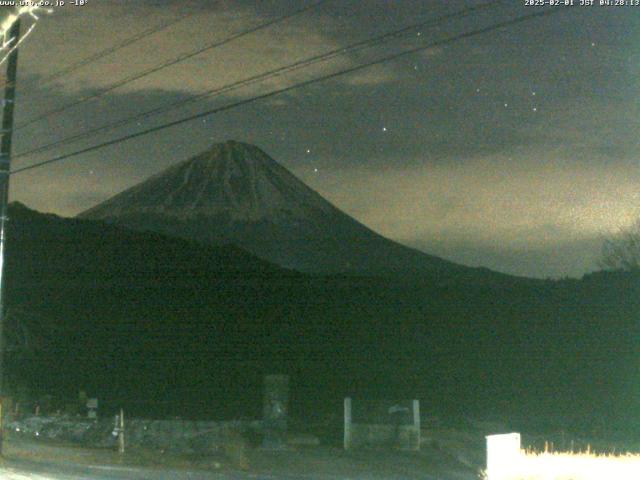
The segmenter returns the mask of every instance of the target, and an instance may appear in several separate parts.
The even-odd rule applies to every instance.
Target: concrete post
[[[268,375],[264,377],[264,396],[263,413],[264,429],[263,448],[270,449],[286,449],[287,418],[288,414],[289,388],[289,376],[285,375]]]
[[[344,399],[344,449],[349,450],[352,445],[352,400],[349,396]]]
[[[97,419],[98,399],[96,398],[89,398],[86,402],[85,406],[87,410],[87,418],[92,419]]]
[[[421,432],[420,409],[420,404],[419,400],[415,399],[413,401],[413,426],[416,433],[416,437],[415,441],[416,443],[414,447],[415,450],[420,450],[421,436]]]
[[[125,454],[125,431],[124,414],[123,409],[120,409],[119,423],[118,428],[119,426],[118,439],[118,454]]]

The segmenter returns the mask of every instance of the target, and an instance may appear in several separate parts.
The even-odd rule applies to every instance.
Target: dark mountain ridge
[[[100,398],[104,408],[123,406],[134,415],[214,417],[259,414],[261,374],[279,372],[291,374],[293,411],[302,413],[338,408],[343,395],[419,397],[426,411],[512,415],[538,419],[550,414],[585,421],[598,415],[627,422],[630,411],[637,411],[636,376],[640,280],[637,275],[601,273],[578,281],[496,284],[469,282],[407,282],[389,278],[307,275],[273,266],[233,247],[214,248],[153,233],[135,232],[98,222],[43,215],[12,204],[7,253],[7,273],[9,321],[22,320],[36,339],[31,352],[9,354],[6,365],[13,385],[24,384],[35,394],[52,393],[74,399],[81,388]]]

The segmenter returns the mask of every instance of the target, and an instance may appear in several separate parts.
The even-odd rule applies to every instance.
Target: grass
[[[627,453],[623,454],[600,454],[589,452],[532,452],[522,451],[518,457],[509,462],[504,473],[497,473],[489,476],[485,472],[482,477],[487,480],[607,480],[611,479],[620,480],[637,480],[640,476],[640,455]]]

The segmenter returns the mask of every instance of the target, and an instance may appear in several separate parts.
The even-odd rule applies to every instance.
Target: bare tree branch
[[[640,219],[631,226],[610,237],[605,239],[602,250],[602,256],[600,262],[601,267],[608,270],[640,271]]]

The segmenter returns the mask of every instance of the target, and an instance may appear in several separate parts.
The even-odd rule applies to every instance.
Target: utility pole
[[[5,394],[5,373],[4,362],[5,346],[4,331],[6,315],[5,308],[5,260],[6,226],[8,211],[9,187],[14,110],[18,56],[18,47],[20,36],[20,20],[18,17],[11,27],[8,38],[12,40],[9,48],[13,48],[8,58],[7,69],[7,75],[3,102],[2,125],[0,132],[1,137],[0,144],[0,457],[3,453],[3,426],[4,412],[2,406]]]

